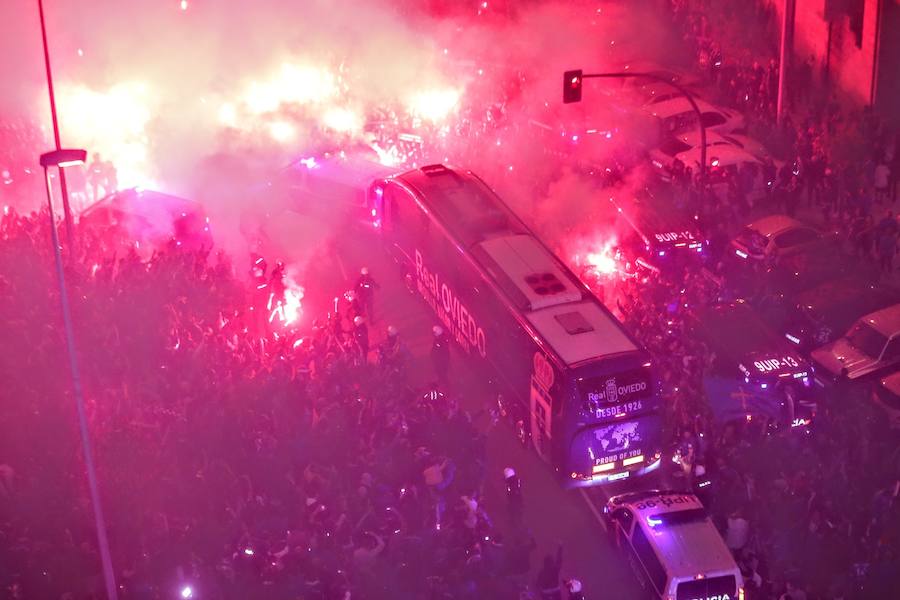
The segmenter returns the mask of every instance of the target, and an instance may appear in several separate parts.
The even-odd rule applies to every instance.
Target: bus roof
[[[527,310],[535,310],[569,302],[576,302],[582,300],[582,292],[575,283],[569,280],[546,250],[532,235],[520,234],[492,238],[479,243],[478,247],[484,252],[472,252],[485,267],[499,267],[499,271],[488,268],[495,277],[501,276],[508,279],[521,296],[516,304]]]
[[[568,366],[608,355],[642,351],[615,318],[599,303],[496,195],[491,189],[473,174],[449,169],[442,165],[433,165],[398,175],[400,180],[419,192],[420,199],[429,211],[433,212],[455,238],[464,245],[474,259],[557,355]]]
[[[573,303],[562,304],[527,314],[527,319],[538,331],[568,366],[605,355],[639,351],[637,345],[627,336],[613,317],[607,313],[595,302],[584,301]]]
[[[469,250],[476,244],[494,236],[528,232],[516,215],[500,201],[488,186],[471,173],[453,170],[439,164],[427,166],[400,174],[396,177],[418,191],[429,211],[433,212],[455,238]]]

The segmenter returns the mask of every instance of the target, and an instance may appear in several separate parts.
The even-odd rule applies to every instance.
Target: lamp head
[[[40,163],[42,167],[46,168],[51,166],[55,166],[61,168],[82,164],[86,161],[87,153],[85,149],[60,149],[45,153],[40,156]]]

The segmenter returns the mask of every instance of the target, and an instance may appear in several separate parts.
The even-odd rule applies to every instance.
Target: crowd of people
[[[717,422],[704,386],[717,356],[690,331],[700,309],[729,296],[725,275],[729,267],[717,261],[733,232],[727,226],[761,213],[781,212],[819,222],[838,233],[845,249],[865,263],[876,264],[883,283],[893,284],[898,228],[895,212],[898,138],[869,110],[852,113],[832,102],[816,104],[798,96],[781,126],[774,123],[778,63],[770,57],[731,56],[717,41],[724,30],[737,28],[736,15],[708,14],[705,3],[672,2],[671,7],[689,48],[695,53],[697,68],[719,92],[718,101],[747,114],[751,130],[768,142],[780,165],[767,160],[761,173],[725,175],[722,190],[703,184],[688,167],[673,177],[676,201],[697,216],[711,243],[707,262],[670,275],[649,273],[646,280],[626,277],[614,294],[625,325],[652,351],[660,370],[670,438],[676,446],[688,482],[699,473],[712,485],[702,494],[743,572],[749,598],[768,600],[875,598],[891,594],[899,564],[896,549],[900,543],[900,451],[896,436],[868,401],[866,388],[841,385],[821,394],[813,429],[770,436],[759,423]],[[766,185],[762,194],[751,195],[752,180],[761,176]]]
[[[523,526],[505,540],[483,506],[485,436],[497,419],[487,411],[471,416],[435,384],[424,391],[412,388],[406,379],[411,356],[395,326],[369,332],[376,281],[364,270],[352,294],[343,295],[335,309],[301,332],[281,327],[278,319],[260,336],[258,312],[272,305],[257,292],[282,293],[282,269],[254,256],[250,277],[237,276],[227,256],[170,245],[144,261],[135,253],[118,257],[108,251],[106,232],[78,226],[78,249],[66,249],[66,275],[72,302],[87,409],[120,598],[510,598],[527,587],[534,541]],[[2,347],[3,403],[0,425],[0,588],[5,598],[103,598],[96,539],[74,419],[45,212],[24,216],[11,211],[0,224],[0,330],[7,343]]]

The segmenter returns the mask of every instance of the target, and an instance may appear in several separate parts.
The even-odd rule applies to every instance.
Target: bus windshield
[[[628,414],[645,411],[654,408],[646,401],[654,396],[652,373],[648,366],[599,377],[579,378],[578,383],[579,398],[588,411],[592,411],[594,419],[605,420],[623,417]]]
[[[579,472],[600,473],[603,466],[613,464],[617,467],[644,462],[641,458],[649,460],[658,447],[657,439],[661,426],[661,417],[657,414],[649,414],[633,418],[624,418],[611,423],[592,426],[584,429],[575,435],[572,449],[573,469]]]

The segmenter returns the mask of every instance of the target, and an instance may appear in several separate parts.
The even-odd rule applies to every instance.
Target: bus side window
[[[642,527],[636,525],[632,538],[632,546],[635,552],[646,571],[651,582],[660,593],[664,590],[667,579],[667,575],[664,568],[652,548],[643,531]]]
[[[387,208],[387,216],[386,223],[389,229],[393,231],[400,229],[403,218],[403,211],[398,200],[399,191],[392,185],[388,185],[385,190],[383,195],[385,204]]]

